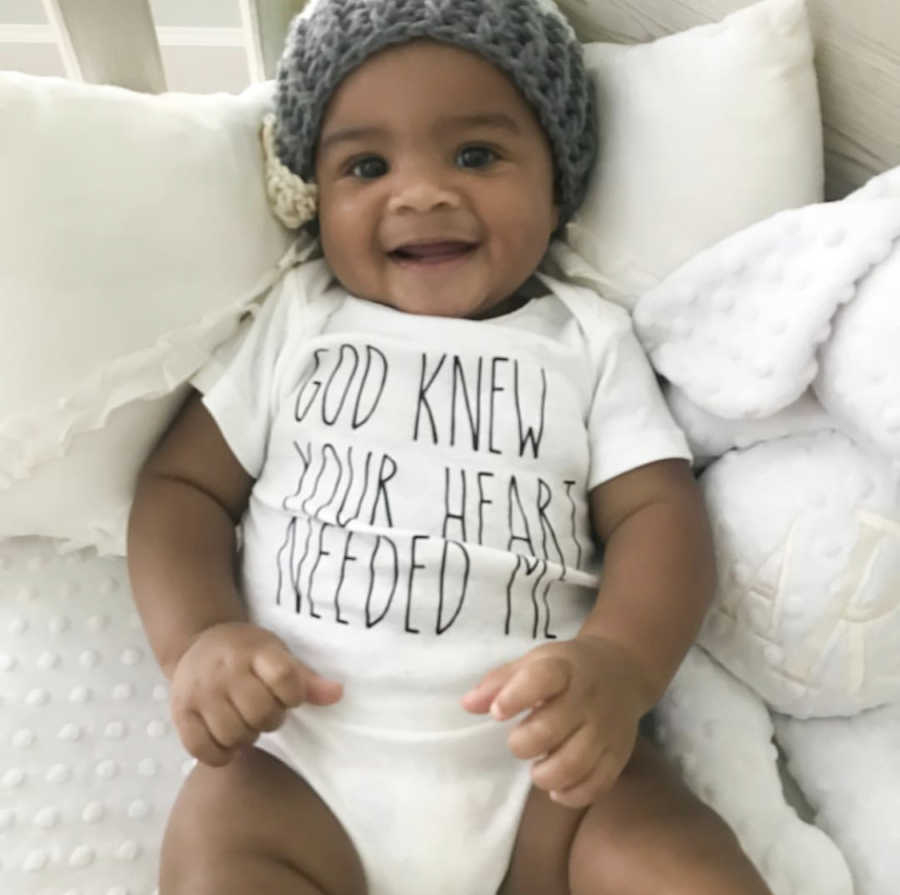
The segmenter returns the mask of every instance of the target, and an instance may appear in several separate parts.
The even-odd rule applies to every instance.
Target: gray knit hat
[[[571,217],[584,196],[596,153],[593,88],[583,65],[581,46],[573,31],[551,0],[315,0],[291,23],[285,48],[278,67],[274,131],[270,120],[267,147],[291,173],[311,184],[318,136],[327,102],[341,81],[370,56],[387,47],[426,37],[476,52],[506,73],[533,107],[551,145],[561,226]],[[302,209],[294,218],[301,223],[315,214],[315,192],[311,186],[294,206]],[[285,170],[280,177],[269,168],[270,196],[290,176]]]

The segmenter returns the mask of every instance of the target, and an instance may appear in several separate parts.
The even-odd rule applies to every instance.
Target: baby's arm
[[[650,708],[657,703],[670,682],[695,638],[715,590],[716,570],[709,521],[702,495],[687,460],[668,460],[651,463],[617,477],[595,489],[591,496],[595,533],[604,546],[601,586],[597,602],[580,635],[599,637],[614,642],[629,654],[643,673]]]
[[[235,579],[235,527],[247,503],[253,482],[232,454],[197,394],[190,398],[144,466],[138,480],[128,529],[128,564],[134,595],[148,638],[163,671],[170,680],[180,658],[197,635],[213,624],[247,620]]]
[[[542,645],[521,659],[491,672],[463,701],[470,711],[488,711],[501,720],[532,709],[510,735],[510,748],[521,759],[535,759],[533,781],[563,803],[575,806],[588,804],[614,783],[632,754],[640,718],[660,699],[692,642],[714,592],[715,568],[707,514],[687,461],[667,460],[647,464],[598,486],[591,495],[595,534],[605,544],[601,587],[592,612],[574,641]]]
[[[165,675],[172,681],[172,714],[186,749],[208,764],[225,764],[241,746],[251,743],[261,731],[279,726],[286,709],[306,701],[326,704],[340,698],[340,685],[316,676],[291,655],[275,635],[249,623],[237,583],[235,527],[247,504],[253,481],[234,456],[198,395],[190,398],[144,466],[138,481],[128,530],[128,565],[135,601],[151,645]]]

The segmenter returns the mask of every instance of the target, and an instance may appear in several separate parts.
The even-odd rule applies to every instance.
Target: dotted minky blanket
[[[92,549],[61,555],[49,538],[0,539],[0,894],[5,895],[155,895],[159,846],[169,807],[191,763],[169,719],[167,686],[147,643],[131,599],[125,563],[121,557],[99,557]]]

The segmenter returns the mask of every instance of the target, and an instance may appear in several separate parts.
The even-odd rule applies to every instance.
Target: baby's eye
[[[463,147],[459,150],[456,160],[457,165],[463,168],[483,168],[495,161],[497,157],[496,153],[489,147],[477,145]]]
[[[350,168],[350,173],[354,176],[364,180],[369,180],[378,178],[386,174],[388,169],[385,160],[377,156],[368,156],[356,160]]]

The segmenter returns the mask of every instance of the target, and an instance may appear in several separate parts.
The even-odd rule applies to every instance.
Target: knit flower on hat
[[[274,214],[288,229],[297,229],[316,217],[318,189],[314,183],[309,183],[286,167],[278,157],[274,143],[274,131],[276,120],[275,114],[269,114],[264,117],[261,129],[261,137],[265,166],[265,179],[267,195]]]

